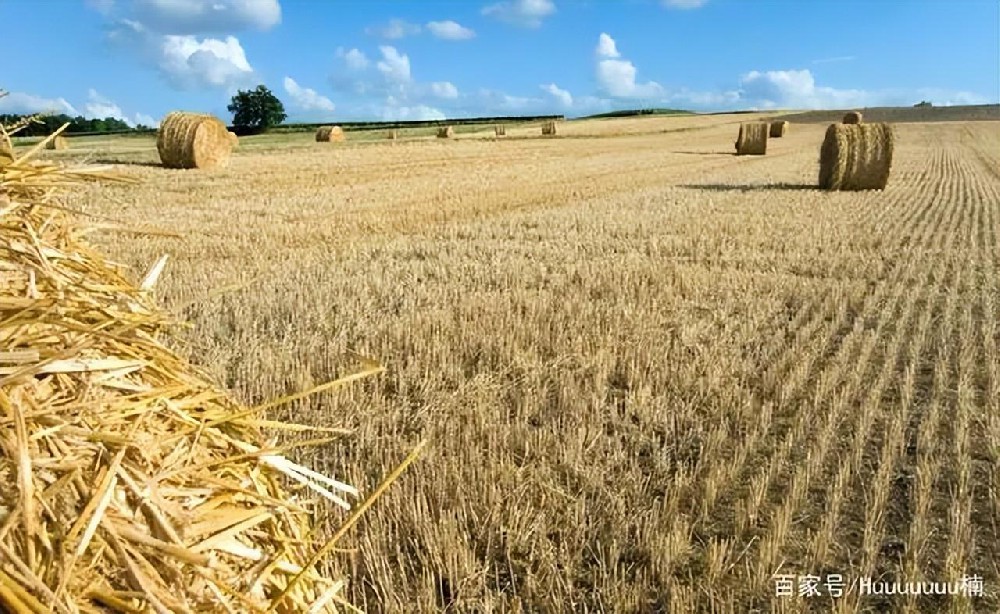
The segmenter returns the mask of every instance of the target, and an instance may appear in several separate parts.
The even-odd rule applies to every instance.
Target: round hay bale
[[[390,131],[388,135],[388,139],[394,141],[398,139],[398,131],[394,129]]]
[[[449,125],[450,126],[444,126],[439,128],[437,134],[437,138],[452,138],[454,135],[454,131],[453,127]]]
[[[556,136],[557,132],[556,122],[551,120],[542,124],[542,136]]]
[[[321,126],[317,131],[315,137],[316,142],[342,142],[345,140],[345,136],[344,132],[340,126]]]
[[[831,124],[828,128],[821,148],[819,182],[821,188],[829,190],[855,190],[884,189],[887,185],[892,163],[895,135],[890,123],[874,123],[872,124]]]
[[[495,136],[497,137],[501,137],[506,136],[506,132],[505,127],[504,125],[496,125],[494,129],[495,131]]]
[[[53,138],[46,142],[45,149],[50,150],[57,150],[61,151],[69,148],[68,140],[61,135],[60,135]]]
[[[786,121],[779,121],[775,122],[771,122],[770,126],[769,135],[770,138],[780,138],[784,136],[788,128],[790,122]]]
[[[231,145],[234,150],[239,146],[239,139],[238,135],[231,131],[227,131],[229,140]]]
[[[766,155],[767,140],[769,132],[769,125],[765,122],[749,122],[740,124],[740,129],[737,140],[735,144],[737,155]]]
[[[193,168],[206,169],[224,166],[228,161],[233,147],[226,125],[219,119],[211,115],[175,111],[168,114],[161,122],[157,137],[157,148],[161,162],[165,167],[189,169]]]
[[[861,112],[857,111],[852,111],[845,114],[842,120],[843,124],[850,125],[863,124],[863,116]]]

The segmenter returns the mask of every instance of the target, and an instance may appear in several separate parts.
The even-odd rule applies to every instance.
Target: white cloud
[[[363,52],[355,48],[345,51],[339,47],[336,52],[336,56],[341,59],[348,68],[355,71],[365,70],[369,66],[370,62]]]
[[[383,75],[387,81],[398,83],[407,83],[411,81],[410,64],[408,56],[399,52],[395,47],[383,45],[379,47],[382,56],[382,60],[378,61],[376,67]]]
[[[369,27],[365,29],[366,34],[377,37],[386,39],[395,40],[418,34],[420,33],[421,29],[419,25],[410,23],[400,19],[392,19],[387,23],[382,25]]]
[[[544,19],[556,12],[556,7],[552,0],[508,0],[484,7],[481,12],[485,16],[493,17],[507,23],[521,27],[532,28],[540,27]]]
[[[459,94],[458,89],[451,82],[435,82],[430,84],[432,94],[436,97],[446,99],[453,99],[458,98]]]
[[[874,97],[868,92],[861,90],[846,90],[817,86],[814,78],[809,70],[778,70],[765,72],[752,71],[742,76],[740,80],[741,99],[751,103],[758,108],[800,108],[804,109],[823,108],[841,108],[845,106],[864,106],[875,101]]]
[[[424,105],[408,106],[403,105],[396,98],[389,96],[383,109],[382,114],[383,121],[412,121],[443,120],[447,118],[445,114],[440,110],[436,108]]]
[[[708,0],[662,0],[662,3],[665,7],[679,9],[692,9],[699,8],[708,2]]]
[[[230,33],[243,30],[267,30],[281,23],[281,8],[278,0],[134,0],[133,6],[136,19],[151,29],[162,33],[176,34]]]
[[[597,51],[599,59],[596,68],[596,76],[600,89],[607,94],[616,98],[650,98],[659,96],[663,94],[663,88],[657,83],[652,81],[642,84],[636,82],[637,69],[628,59],[611,59],[621,57],[613,37],[602,32],[598,42]]]
[[[248,61],[244,50],[236,37],[228,36],[223,40],[211,38],[199,39],[193,36],[166,35],[162,37],[159,52],[158,66],[172,81],[183,87],[211,87],[232,89],[249,84],[254,80],[254,70]]]
[[[141,113],[136,113],[134,116],[135,122],[137,125],[141,125],[149,127],[157,127],[159,124],[159,122],[149,115]]]
[[[60,113],[64,113],[73,116],[79,115],[79,111],[63,98],[47,98],[22,92],[10,92],[9,94],[0,98],[0,113],[13,114]]]
[[[598,57],[612,59],[621,57],[617,49],[616,43],[612,37],[605,33],[601,33],[599,39],[597,47],[595,51]]]
[[[467,40],[475,37],[475,33],[472,29],[465,27],[454,21],[450,20],[438,21],[429,22],[426,27],[434,36],[441,39],[454,41]]]
[[[286,92],[291,98],[296,108],[302,111],[320,111],[333,112],[335,109],[335,105],[330,99],[319,94],[313,89],[300,86],[295,80],[290,77],[286,76],[283,81],[283,85]]]
[[[564,107],[573,107],[573,97],[569,92],[560,88],[554,83],[540,86],[542,90],[546,92],[562,105]]]

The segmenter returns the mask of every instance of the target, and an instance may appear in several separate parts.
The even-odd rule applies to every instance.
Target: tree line
[[[109,117],[102,119],[89,119],[82,116],[73,117],[65,114],[40,116],[22,130],[18,132],[18,136],[47,136],[65,124],[70,123],[64,134],[81,133],[93,133],[143,131],[151,130],[156,128],[139,125],[133,127],[120,119]],[[0,124],[11,126],[26,116],[9,114],[0,114]]]

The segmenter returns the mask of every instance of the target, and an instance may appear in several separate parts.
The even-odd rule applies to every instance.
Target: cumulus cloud
[[[216,88],[230,90],[249,85],[256,79],[255,73],[239,40],[233,36],[227,36],[223,39],[197,37],[193,35],[161,34],[150,31],[141,22],[125,19],[119,21],[108,35],[109,41],[128,50],[142,61],[157,68],[172,86],[181,89]]]
[[[396,40],[421,33],[421,28],[419,25],[410,23],[400,19],[392,19],[383,25],[371,26],[365,29],[366,34],[380,38],[392,40]]]
[[[355,48],[346,51],[339,47],[336,51],[336,56],[343,61],[346,67],[354,71],[358,71],[367,69],[370,63],[365,54],[359,50]]]
[[[386,105],[383,107],[382,116],[383,121],[412,121],[443,120],[447,118],[445,114],[439,109],[425,105],[406,106],[394,97],[390,96],[386,100]]]
[[[88,97],[84,105],[84,116],[91,119],[101,119],[112,118],[120,120],[132,127],[140,124],[146,126],[153,127],[158,124],[151,116],[137,112],[131,116],[126,115],[118,104],[102,95],[95,88],[89,88]]]
[[[453,99],[458,98],[459,94],[458,89],[451,83],[446,81],[444,82],[434,82],[430,84],[430,88],[433,95],[438,98],[449,99]]]
[[[685,10],[699,8],[708,2],[708,0],[662,0],[662,5],[668,8],[681,9]]]
[[[299,110],[304,111],[321,111],[332,112],[336,109],[334,103],[328,98],[319,94],[313,89],[301,86],[295,80],[290,77],[286,76],[283,81],[285,91],[291,99],[294,107]]]
[[[438,38],[446,40],[458,41],[471,39],[475,37],[475,32],[471,29],[451,20],[433,21],[428,23],[426,27],[431,34]]]
[[[189,35],[165,35],[159,49],[159,67],[172,81],[183,87],[209,87],[233,89],[245,85],[249,85],[254,79],[254,70],[248,61],[244,50],[236,37],[228,36],[223,40],[211,38],[200,39]]]
[[[621,58],[615,41],[609,34],[601,33],[597,48],[598,61],[596,67],[596,75],[599,86],[604,93],[616,98],[649,98],[658,96],[663,93],[663,88],[657,83],[652,81],[640,84],[636,82],[637,70],[631,61]]]
[[[573,106],[573,98],[569,91],[560,88],[554,83],[543,85],[539,87],[547,93],[561,105],[568,108]]]
[[[556,12],[556,7],[552,0],[509,0],[489,5],[483,8],[481,12],[484,16],[492,17],[512,25],[528,28],[537,28],[541,26],[544,19]]]
[[[21,92],[11,92],[6,96],[0,98],[0,113],[24,115],[39,113],[63,113],[74,116],[79,115],[78,110],[63,98],[49,98]]]
[[[617,49],[616,43],[612,37],[605,33],[600,33],[599,40],[595,52],[598,57],[612,59],[621,57]]]
[[[188,34],[231,33],[244,30],[267,30],[279,24],[281,20],[281,8],[278,0],[133,0],[134,18],[156,32],[172,34]]]
[[[406,54],[400,53],[395,47],[385,45],[378,47],[383,57],[377,62],[376,67],[380,73],[384,76],[387,81],[395,83],[407,83],[411,81],[410,63],[409,58]]]
[[[809,70],[776,70],[772,71],[752,71],[742,76],[740,83],[741,98],[752,103],[756,108],[840,108],[844,106],[864,106],[873,101],[872,95],[862,90],[850,89],[839,89],[817,86],[814,78]]]

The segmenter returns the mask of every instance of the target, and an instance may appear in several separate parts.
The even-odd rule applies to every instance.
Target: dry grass
[[[343,142],[345,139],[345,134],[343,130],[340,126],[323,126],[318,128],[315,134],[315,142]]]
[[[905,611],[907,598],[776,599],[771,576],[774,572],[940,578],[959,573],[983,575],[990,596],[970,602],[977,612],[998,610],[1000,418],[997,340],[1000,226],[999,131],[984,124],[900,125],[890,191],[828,192],[801,186],[815,185],[825,126],[796,125],[766,157],[733,158],[732,133],[745,116],[682,118],[565,123],[566,132],[591,138],[513,140],[502,148],[481,137],[438,148],[422,140],[317,150],[295,140],[258,154],[253,137],[226,171],[206,177],[135,165],[127,168],[146,182],[80,204],[93,213],[137,219],[186,234],[186,241],[109,235],[104,240],[115,257],[142,272],[165,251],[175,255],[158,288],[159,296],[195,324],[181,348],[253,403],[345,371],[338,354],[349,348],[387,360],[388,373],[342,395],[303,400],[288,410],[296,419],[318,425],[347,422],[358,430],[347,446],[302,453],[298,459],[360,486],[372,486],[403,449],[425,436],[433,442],[418,466],[362,523],[333,568],[355,578],[346,594],[371,612],[532,612],[769,611]],[[963,604],[934,596],[913,598],[911,611],[936,612]],[[141,161],[155,154],[130,151],[122,159]],[[508,132],[537,136],[537,124]]]
[[[855,125],[863,123],[863,114],[858,111],[852,111],[845,114],[841,122],[846,125]]]
[[[747,122],[740,125],[738,136],[735,146],[737,155],[766,155],[769,126],[767,122]]]
[[[821,188],[831,190],[852,190],[885,189],[892,168],[895,138],[892,124],[879,123],[877,124],[831,124],[828,128],[821,148],[820,157],[819,184]]]
[[[216,117],[209,115],[174,111],[170,113],[163,119],[159,128],[156,143],[161,163],[166,167],[186,169],[196,168],[209,169],[225,166],[229,159],[232,149],[229,133],[224,123]]]

